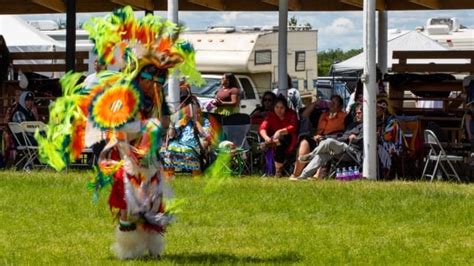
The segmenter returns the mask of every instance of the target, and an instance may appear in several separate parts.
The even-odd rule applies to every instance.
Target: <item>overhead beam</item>
[[[440,7],[440,5],[439,0],[409,0],[409,2],[425,7],[432,9],[439,9]]]
[[[60,0],[31,0],[31,2],[42,6],[54,11],[61,13],[65,13],[66,11],[66,6],[64,1]]]
[[[188,0],[188,2],[198,5],[206,7],[210,9],[223,11],[221,10],[226,10],[226,6],[223,0]]]
[[[125,6],[129,5],[136,9],[149,10],[154,10],[155,8],[153,0],[111,0],[111,2],[120,5]]]
[[[302,9],[302,7],[301,0],[288,0],[288,9],[294,11],[298,11]],[[261,0],[261,2],[276,6],[280,5],[279,4],[279,0]]]

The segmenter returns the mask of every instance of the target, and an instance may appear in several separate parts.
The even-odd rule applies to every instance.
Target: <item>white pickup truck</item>
[[[254,84],[250,77],[243,75],[235,74],[241,91],[240,112],[249,114],[261,103],[260,98],[258,94],[257,89]],[[222,75],[218,74],[203,74],[202,77],[206,82],[200,87],[192,86],[191,90],[194,95],[198,98],[202,107],[206,105],[209,101],[213,100],[220,86],[221,79]]]

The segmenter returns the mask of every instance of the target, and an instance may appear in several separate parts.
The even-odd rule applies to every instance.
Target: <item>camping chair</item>
[[[40,162],[38,160],[39,153],[38,155],[38,145],[35,139],[34,140],[34,135],[37,130],[42,131],[44,131],[45,127],[44,123],[40,121],[25,121],[20,124],[20,125],[23,129],[26,146],[27,149],[29,154],[29,158],[26,164],[24,165],[28,165],[30,164],[33,166],[43,165],[40,163],[35,165],[36,162]]]
[[[352,147],[347,149],[341,154],[337,155],[332,158],[329,163],[330,165],[327,177],[330,178],[335,178],[337,169],[341,167],[352,166],[358,167],[359,171],[362,169],[362,154],[361,152],[357,153],[358,150],[354,148],[352,143],[348,143],[349,147]]]
[[[426,157],[426,161],[422,175],[422,179],[429,176],[432,182],[436,175],[438,170],[438,166],[441,166],[442,173],[448,177],[455,177],[457,181],[462,182],[457,172],[452,163],[453,162],[463,162],[463,157],[454,155],[448,155],[445,150],[442,146],[438,138],[433,131],[427,129],[424,132],[425,144],[429,144],[430,150]],[[431,162],[435,163],[433,171],[430,175],[426,172]],[[453,173],[448,173],[450,169]],[[447,166],[444,165],[445,162]]]
[[[247,136],[251,127],[251,120],[249,114],[238,113],[237,113],[222,117],[222,127],[224,135],[224,139],[230,141],[235,144],[237,148],[232,151],[232,162],[229,169],[233,174],[240,175],[245,172],[248,173],[252,173],[252,155],[249,151],[249,145],[247,141]],[[217,150],[217,152],[229,152],[224,150]]]
[[[27,170],[27,166],[29,161],[32,156],[30,153],[30,151],[27,146],[25,139],[25,133],[22,126],[18,123],[14,122],[9,122],[8,125],[13,137],[15,145],[15,149],[17,152],[15,159],[16,161],[19,156],[20,158],[19,160],[15,162],[15,168],[17,168],[21,165],[23,165],[23,170]]]

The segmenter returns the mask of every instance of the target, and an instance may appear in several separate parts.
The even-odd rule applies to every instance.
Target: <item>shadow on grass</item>
[[[293,263],[298,262],[300,258],[298,254],[293,252],[283,254],[276,256],[265,258],[254,256],[241,256],[223,253],[200,253],[196,252],[196,253],[169,254],[161,257],[161,260],[168,261],[180,264],[183,263],[244,263]]]

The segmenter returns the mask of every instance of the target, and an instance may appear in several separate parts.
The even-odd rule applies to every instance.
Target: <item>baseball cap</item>
[[[32,92],[28,92],[25,97],[25,101],[28,100],[34,100],[34,96]]]

